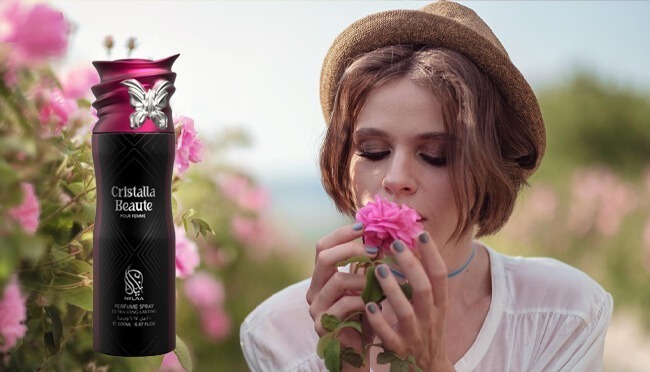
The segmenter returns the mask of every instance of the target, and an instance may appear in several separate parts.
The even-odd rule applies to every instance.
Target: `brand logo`
[[[147,212],[153,210],[153,202],[147,200],[146,198],[156,198],[156,189],[149,186],[143,186],[139,187],[135,186],[126,186],[122,187],[114,186],[111,189],[111,194],[115,200],[115,212]],[[140,201],[128,201],[123,199],[145,199]]]
[[[140,296],[143,291],[143,274],[138,270],[130,269],[130,264],[125,273],[124,277],[125,287],[125,291],[128,296],[125,296],[124,300],[144,300]]]

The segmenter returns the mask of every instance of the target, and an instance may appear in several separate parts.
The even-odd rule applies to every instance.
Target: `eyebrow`
[[[390,137],[387,133],[379,129],[373,128],[361,128],[356,130],[353,134],[353,138],[364,137]],[[416,135],[414,139],[424,141],[429,140],[442,140],[451,139],[451,136],[444,132],[427,132]]]

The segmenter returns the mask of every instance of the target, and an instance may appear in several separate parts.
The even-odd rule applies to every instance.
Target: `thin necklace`
[[[460,267],[452,272],[448,273],[447,277],[448,279],[458,275],[466,269],[473,259],[475,255],[476,250],[475,248],[475,244],[472,244],[472,252],[470,256],[466,262]]]
[[[469,265],[473,259],[475,255],[476,249],[475,244],[472,244],[472,252],[470,256],[466,262],[460,267],[448,273],[447,278],[449,279],[463,272]],[[401,279],[406,279],[405,275],[399,271],[391,267],[390,268],[390,269],[393,273],[396,276]]]

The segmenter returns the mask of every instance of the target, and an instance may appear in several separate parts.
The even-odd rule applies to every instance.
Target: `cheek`
[[[359,208],[374,199],[374,195],[380,192],[382,181],[382,169],[375,163],[373,164],[357,156],[354,156],[351,161],[349,174],[350,178],[350,185],[352,189],[355,202],[357,207]]]

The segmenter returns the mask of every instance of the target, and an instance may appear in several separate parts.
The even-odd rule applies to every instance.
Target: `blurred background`
[[[177,331],[185,350],[165,357],[161,369],[231,370],[248,370],[239,347],[239,326],[247,314],[271,294],[311,275],[315,240],[350,220],[339,215],[321,187],[316,157],[325,131],[318,91],[321,63],[333,39],[350,23],[368,14],[396,8],[418,9],[429,2],[259,1],[57,1],[39,3],[0,1],[0,38],[7,41],[0,51],[2,71],[0,126],[2,137],[0,232],[0,284],[5,287],[4,304],[12,303],[10,295],[18,282],[21,295],[13,299],[24,306],[25,329],[16,336],[0,331],[6,342],[0,346],[0,369],[97,370],[158,369],[162,358],[113,358],[93,353],[88,299],[95,200],[88,140],[93,117],[89,87],[95,83],[91,61],[132,57],[158,59],[180,52],[173,69],[178,75],[171,104],[175,114],[187,117],[175,121],[179,132],[188,134],[190,153],[202,147],[200,159],[190,157],[190,168],[178,167],[174,179],[176,223],[209,224],[213,234],[203,229],[197,237],[190,225],[182,250],[198,257],[191,270],[177,279]],[[547,129],[547,151],[542,165],[522,194],[516,210],[505,229],[485,241],[498,251],[514,255],[554,257],[584,270],[614,296],[615,311],[608,333],[605,353],[606,371],[650,371],[650,186],[650,50],[644,37],[650,33],[650,2],[467,1],[463,3],[476,11],[490,26],[538,95]],[[209,305],[196,299],[201,292],[217,293]],[[77,279],[65,282],[60,277],[73,273]]]

